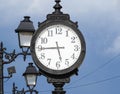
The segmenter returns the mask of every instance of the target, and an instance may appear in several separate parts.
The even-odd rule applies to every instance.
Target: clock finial
[[[60,0],[55,0],[56,3],[54,7],[53,7],[55,10],[56,11],[52,13],[54,14],[62,14],[61,9],[62,7],[59,3],[62,1]]]

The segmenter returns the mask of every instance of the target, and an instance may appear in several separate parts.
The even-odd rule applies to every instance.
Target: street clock
[[[77,72],[78,68],[82,63],[85,56],[86,48],[85,41],[83,36],[81,32],[78,28],[77,23],[72,22],[68,14],[64,14],[60,11],[61,7],[58,2],[60,0],[56,0],[57,3],[54,8],[55,8],[55,12],[52,13],[47,15],[47,20],[39,24],[39,27],[32,38],[31,43],[31,53],[34,61],[37,66],[42,74],[48,77],[55,78],[64,78],[69,77]]]

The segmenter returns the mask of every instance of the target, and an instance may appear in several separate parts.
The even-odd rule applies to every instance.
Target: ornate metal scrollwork
[[[18,53],[17,54],[15,50],[12,50],[14,51],[10,53],[6,52],[7,49],[3,47],[3,43],[1,41],[0,46],[0,58],[2,59],[3,63],[4,64],[8,64],[14,61],[15,61],[15,60],[19,55],[23,55],[24,62],[26,60],[26,56],[29,55],[31,55],[30,51],[29,53],[29,48],[25,51],[22,50],[22,52]],[[6,60],[3,60],[4,59]]]

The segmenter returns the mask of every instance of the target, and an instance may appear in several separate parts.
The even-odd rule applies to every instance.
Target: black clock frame
[[[77,72],[77,68],[81,65],[84,58],[86,49],[85,42],[84,38],[82,34],[78,29],[76,25],[72,22],[68,20],[69,21],[58,20],[60,21],[56,20],[58,21],[46,21],[40,25],[40,26],[34,35],[31,42],[31,46],[30,50],[31,48],[31,53],[34,61],[37,66],[40,70],[40,72],[44,75],[49,77],[53,77],[55,78],[59,76],[60,77],[68,77]],[[81,41],[81,52],[79,57],[75,64],[70,67],[70,68],[62,70],[52,70],[44,66],[38,59],[35,53],[35,42],[40,33],[47,27],[54,25],[58,25],[56,24],[64,25],[69,27],[73,29],[79,37]]]
[[[78,68],[82,63],[85,56],[86,50],[86,46],[84,38],[81,32],[78,28],[77,22],[72,22],[70,19],[69,15],[68,14],[64,14],[59,10],[62,8],[59,3],[60,1],[58,0],[54,0],[56,1],[56,5],[54,6],[55,10],[56,11],[51,14],[49,14],[48,13],[47,18],[44,22],[40,23],[38,23],[38,29],[34,34],[31,41],[31,46],[30,48],[32,57],[34,62],[39,69],[41,73],[42,74],[47,77],[54,78],[66,78],[71,76],[72,75],[77,73],[78,69]],[[81,53],[77,61],[70,67],[66,69],[62,70],[53,70],[46,67],[39,61],[36,55],[35,50],[35,42],[40,33],[46,28],[53,25],[58,25],[56,24],[64,25],[69,27],[74,30],[79,37],[79,38],[81,41]]]

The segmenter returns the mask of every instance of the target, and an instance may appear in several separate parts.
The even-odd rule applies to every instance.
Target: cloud
[[[68,13],[73,21],[80,20],[83,24],[84,22],[87,27],[95,28],[92,26],[96,25],[96,27],[102,28],[107,25],[108,20],[111,27],[111,25],[113,26],[111,22],[113,20],[115,20],[114,23],[120,23],[120,12],[115,12],[118,11],[120,9],[120,5],[119,7],[120,1],[118,0],[75,0],[61,0],[62,10],[64,13]],[[23,16],[27,16],[25,15],[31,16],[31,20],[34,22],[37,22],[42,19],[42,20],[44,19],[45,20],[46,15],[53,12],[54,11],[53,7],[55,4],[54,0],[31,0],[33,1],[27,0],[0,0],[0,11],[1,13],[0,20],[2,20],[2,23],[0,23],[0,26],[3,26],[10,23],[14,23],[18,21],[18,22],[23,19]],[[32,20],[33,17],[36,21]],[[116,16],[116,13],[118,13],[118,16]],[[99,25],[98,23],[99,21]]]
[[[28,7],[26,11],[29,13],[34,14],[36,14],[41,13],[41,14],[45,13],[50,10],[51,7],[50,7],[52,3],[51,2],[50,0],[45,0],[41,1],[39,0],[36,0],[32,1],[32,2]]]
[[[5,13],[11,11],[9,12],[13,12],[15,13],[16,11],[16,14],[21,14],[22,12],[22,14],[26,13],[31,14],[35,14],[40,12],[42,13],[46,13],[51,10],[52,12],[52,7],[53,7],[55,3],[54,0],[32,0],[34,1],[26,0],[1,0],[0,3],[0,11],[3,11],[3,9]],[[72,12],[72,14],[77,13],[77,14],[79,13],[89,13],[93,11],[93,12],[97,11],[95,12],[104,11],[111,11],[111,12],[117,8],[119,7],[120,8],[118,5],[120,4],[119,0],[75,0],[77,1],[71,0],[72,1],[66,0],[62,0],[61,3],[62,7],[63,5],[63,10],[68,11]],[[11,16],[10,14],[9,16]],[[79,15],[75,15],[77,16]]]
[[[77,13],[85,13],[96,12],[94,11],[98,12],[103,11],[101,12],[111,11],[111,12],[117,9],[118,8],[120,8],[119,4],[120,4],[119,0],[79,0],[73,1],[75,0],[68,1],[70,0],[65,0],[61,2],[64,4],[61,4],[65,6],[63,7],[65,11],[66,10],[71,11]],[[69,1],[69,5],[68,3]]]
[[[1,26],[2,24],[5,25],[6,23],[10,23],[16,20],[13,19],[17,19],[26,15],[31,16],[33,16],[40,15],[40,16],[47,13],[50,13],[46,11],[50,11],[49,5],[50,5],[52,4],[50,0],[31,0],[33,1],[27,0],[1,0],[0,3],[0,11],[1,13],[0,20],[2,20],[2,23],[0,23]]]
[[[8,19],[7,20],[14,18],[12,17],[14,16],[18,16],[16,17],[23,15],[41,15],[51,13],[53,11],[54,11],[52,7],[53,7],[55,3],[54,0],[31,0],[33,1],[27,0],[1,0],[0,3],[0,12],[2,13],[1,18],[4,20]],[[69,13],[75,15],[77,17],[79,17],[80,13],[82,15],[88,15],[92,13],[104,12],[108,13],[108,11],[111,12],[115,11],[117,7],[118,10],[118,7],[120,8],[119,4],[120,4],[119,0],[75,0],[77,1],[71,0],[72,1],[68,0],[61,0],[61,4],[63,7],[63,12]],[[9,19],[6,18],[6,16],[9,18]]]
[[[115,54],[120,53],[120,36],[116,37],[115,39],[111,44],[109,48],[107,49],[107,53],[111,53]]]

